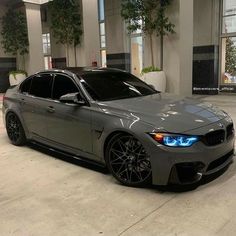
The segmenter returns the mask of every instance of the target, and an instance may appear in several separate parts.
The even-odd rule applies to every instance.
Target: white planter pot
[[[158,72],[152,72],[146,73],[142,76],[142,80],[148,84],[153,85],[156,90],[158,91],[165,92],[166,90],[166,76],[164,71],[160,71]]]
[[[9,77],[9,81],[11,86],[16,85],[17,85],[23,81],[26,77],[26,75],[22,73],[18,73],[16,74],[10,74]]]

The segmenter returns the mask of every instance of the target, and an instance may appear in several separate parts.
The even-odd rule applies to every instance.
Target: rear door
[[[45,73],[46,74],[39,74],[26,80],[22,85],[21,88],[20,103],[21,101],[21,113],[27,128],[33,137],[38,138],[45,138],[47,137],[46,114],[49,112],[51,103],[52,103],[51,99],[53,79],[53,75]]]
[[[47,115],[48,135],[48,139],[59,145],[64,145],[69,148],[76,149],[78,156],[80,153],[80,151],[88,153],[92,153],[91,120],[91,112],[89,106],[80,106],[75,104],[71,104],[61,103],[59,100],[61,96],[69,93],[73,93],[80,92],[78,87],[73,79],[66,75],[62,74],[56,74],[54,78],[54,83],[52,97],[54,101],[53,108],[53,112]]]

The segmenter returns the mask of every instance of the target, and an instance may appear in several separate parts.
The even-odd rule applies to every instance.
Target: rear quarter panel
[[[24,121],[22,118],[20,110],[19,90],[19,84],[18,86],[14,86],[9,88],[6,93],[4,97],[2,112],[3,112],[3,120],[5,127],[6,125],[6,117],[9,112],[13,112],[17,115],[20,120],[23,127],[25,131],[26,137],[29,138],[29,133]]]

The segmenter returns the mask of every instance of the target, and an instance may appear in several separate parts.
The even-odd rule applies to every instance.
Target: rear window
[[[32,80],[32,76],[31,78],[26,79],[22,84],[20,89],[22,93],[26,93],[24,94],[29,93],[31,85]]]
[[[52,89],[53,79],[53,75],[49,74],[44,74],[42,75],[38,75],[34,77],[33,77],[30,90],[30,94],[37,97],[46,98],[51,98]]]

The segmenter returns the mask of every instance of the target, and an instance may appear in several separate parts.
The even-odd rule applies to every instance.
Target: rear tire
[[[121,134],[114,135],[109,142],[106,149],[105,154],[105,158],[107,166],[112,174],[118,181],[127,186],[138,187],[142,187],[147,185],[151,183],[152,173],[151,169],[151,165],[149,157],[140,141],[131,135],[127,134],[123,134],[119,133]]]
[[[12,144],[17,146],[21,146],[25,145],[27,141],[23,127],[18,117],[15,113],[11,112],[7,114],[6,119],[6,128],[8,136]]]

